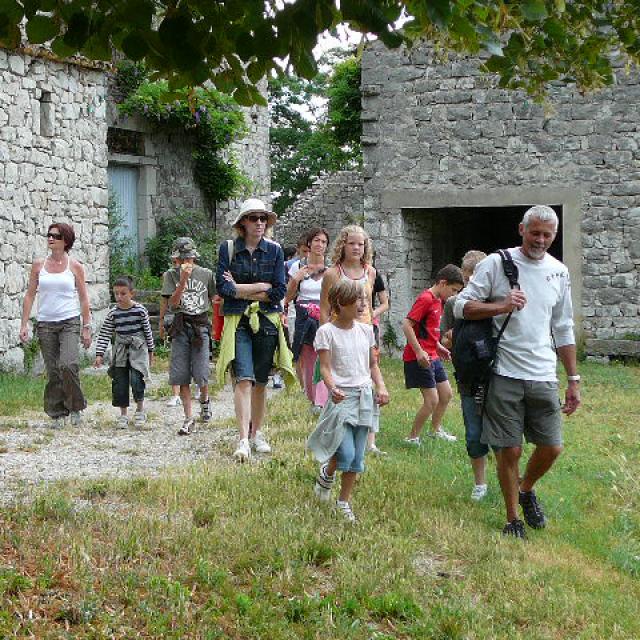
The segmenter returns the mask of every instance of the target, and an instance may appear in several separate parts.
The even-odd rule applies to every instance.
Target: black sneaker
[[[545,516],[541,505],[538,501],[534,490],[527,492],[519,491],[519,502],[523,509],[524,519],[531,528],[537,529],[541,529],[546,526],[547,520]]]
[[[195,418],[185,418],[184,422],[176,434],[183,436],[189,435],[194,432],[195,424]]]
[[[521,539],[526,539],[526,533],[523,520],[515,519],[506,524],[501,533],[505,536],[510,536]]]

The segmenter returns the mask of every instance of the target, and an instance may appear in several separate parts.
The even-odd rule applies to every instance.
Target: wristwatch
[[[574,375],[569,375],[567,376],[567,380],[571,382],[580,382],[581,378],[582,377],[578,374]]]

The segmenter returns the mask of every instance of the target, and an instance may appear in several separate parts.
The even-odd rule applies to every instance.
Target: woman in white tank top
[[[72,226],[65,223],[54,223],[49,226],[47,240],[50,253],[45,259],[36,259],[33,263],[23,307],[20,338],[23,343],[29,340],[28,324],[34,300],[37,292],[38,304],[36,330],[46,368],[48,379],[44,394],[44,410],[50,417],[54,428],[61,427],[65,417],[69,416],[73,426],[81,423],[80,412],[86,408],[86,401],[80,387],[79,374],[79,339],[87,349],[91,343],[90,309],[84,269],[81,263],[67,255],[75,240],[75,234]]]

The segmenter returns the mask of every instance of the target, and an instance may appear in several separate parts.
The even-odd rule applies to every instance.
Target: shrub
[[[149,262],[149,271],[155,276],[160,276],[170,265],[170,256],[172,245],[176,238],[186,236],[193,239],[201,256],[198,260],[198,264],[213,270],[217,262],[217,242],[214,230],[211,227],[209,218],[203,211],[180,210],[173,216],[160,219],[157,224],[157,232],[155,237],[148,240],[145,252]]]

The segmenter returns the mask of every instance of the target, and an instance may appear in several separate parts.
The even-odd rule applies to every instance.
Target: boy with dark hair
[[[112,405],[120,408],[121,415],[118,420],[118,426],[125,429],[128,425],[129,387],[131,388],[137,407],[134,417],[134,425],[140,429],[147,420],[143,408],[146,382],[149,378],[149,367],[153,359],[154,341],[148,313],[145,307],[133,300],[134,288],[132,279],[128,276],[120,276],[114,281],[113,290],[116,306],[109,310],[98,335],[96,349],[95,368],[102,366],[104,354],[114,335],[112,364],[109,370],[112,380]]]
[[[431,416],[432,426],[430,437],[453,441],[457,438],[442,429],[441,421],[452,395],[451,387],[441,360],[450,358],[450,352],[440,343],[440,326],[443,304],[449,297],[458,293],[462,289],[464,282],[461,269],[449,263],[437,273],[432,287],[422,292],[414,303],[402,326],[407,342],[403,355],[406,388],[417,388],[421,391],[423,402],[415,417],[410,435],[405,440],[408,444],[420,446],[420,434],[427,419]]]

